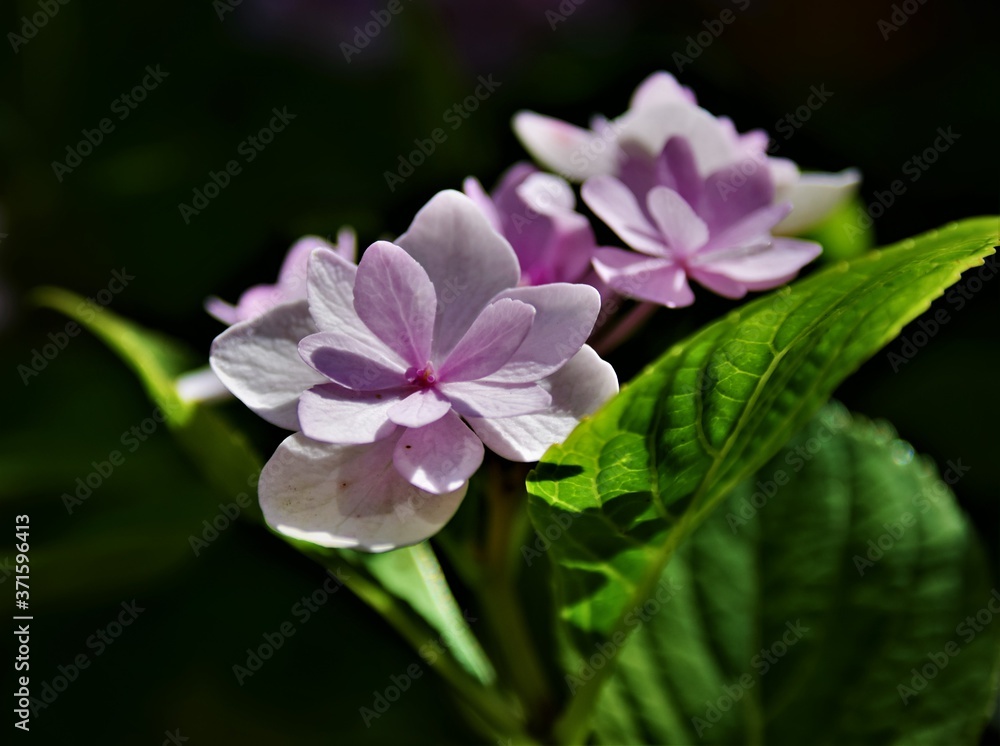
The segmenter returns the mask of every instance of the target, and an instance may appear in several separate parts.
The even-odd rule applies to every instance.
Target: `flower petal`
[[[710,174],[706,180],[704,189],[702,214],[713,232],[717,233],[720,228],[726,228],[772,204],[774,200],[774,187],[769,170],[762,159],[745,159],[738,163]],[[754,170],[747,174],[741,170],[746,164],[750,164]]]
[[[746,285],[751,289],[767,289],[784,283],[796,275],[800,269],[820,255],[822,251],[821,245],[811,242],[785,238],[772,238],[769,246],[763,249],[747,255],[715,261],[708,261],[701,265],[708,271],[723,275]]]
[[[389,419],[395,424],[410,428],[418,428],[431,424],[447,414],[451,409],[451,403],[445,398],[432,389],[422,389],[411,394],[388,410]]]
[[[305,362],[336,383],[348,388],[360,391],[368,391],[390,388],[405,385],[406,364],[398,355],[373,336],[368,339],[360,340],[351,335],[333,331],[310,335],[299,342],[298,351]]]
[[[624,296],[647,301],[673,308],[690,305],[694,299],[693,293],[687,283],[684,269],[667,259],[652,259],[614,248],[607,248],[596,251],[593,263],[598,276],[613,289]]]
[[[532,327],[536,312],[533,306],[516,300],[502,299],[493,302],[478,316],[464,336],[455,346],[439,370],[439,380],[452,382],[477,380],[496,372],[507,362],[524,341]]]
[[[431,348],[437,300],[434,287],[422,266],[404,250],[386,241],[378,241],[370,246],[359,263],[354,290],[354,307],[364,324],[380,339],[411,365],[422,366],[431,359]]]
[[[437,299],[437,318],[434,329],[433,359],[444,359],[486,305],[501,291],[518,284],[520,271],[516,255],[508,242],[496,232],[471,200],[457,191],[448,190],[439,193],[419,211],[407,231],[396,242],[422,266],[436,289]]]
[[[515,288],[501,293],[500,298],[509,298],[529,304],[535,308],[536,314],[528,335],[502,368],[490,376],[489,380],[511,382],[536,382],[552,374],[576,354],[589,337],[600,312],[601,294],[590,285],[559,283],[536,287]],[[630,254],[645,259],[641,255]]]
[[[515,134],[529,153],[540,163],[567,179],[582,181],[595,175],[612,173],[615,168],[615,152],[614,143],[603,142],[602,137],[589,130],[583,129],[560,120],[528,111],[516,113],[512,123]]]
[[[478,180],[474,177],[467,177],[463,182],[463,193],[470,198],[488,220],[493,229],[502,234],[502,226],[500,217],[494,202]]]
[[[635,195],[617,178],[609,176],[598,176],[587,180],[581,190],[582,199],[594,212],[632,248],[653,256],[661,256],[666,252],[666,248],[657,230],[644,215]]]
[[[708,239],[709,234],[708,227],[687,202],[677,192],[663,186],[653,187],[647,196],[647,206],[649,212],[670,248],[679,253],[688,253],[702,246]]]
[[[469,418],[469,423],[486,446],[499,455],[510,460],[526,462],[537,461],[551,445],[563,442],[584,416],[591,414],[618,392],[618,379],[612,367],[600,358],[592,348],[584,346],[567,364],[540,384],[552,393],[552,403],[549,409],[533,414],[493,419]]]
[[[310,258],[308,269],[308,288],[309,310],[320,330],[347,333],[358,339],[368,339],[373,336],[358,316],[354,308],[353,297],[357,266],[333,251],[320,249],[313,252]]]
[[[547,391],[536,383],[511,383],[488,381],[442,383],[437,389],[450,400],[454,409],[464,417],[505,417],[541,411],[551,405],[551,397]]]
[[[334,384],[326,383],[314,387],[302,394],[298,407],[298,416],[302,431],[311,439],[332,443],[349,445],[370,443],[388,436],[395,428],[388,415],[389,410],[409,393],[403,388],[371,392],[357,392]]]
[[[630,109],[661,106],[676,103],[695,103],[694,93],[688,88],[680,85],[672,74],[662,71],[658,71],[651,74],[639,84],[630,100]]]
[[[464,483],[446,494],[430,494],[415,487],[403,478],[393,464],[393,453],[398,437],[394,436],[367,446],[340,446],[313,441],[297,433],[282,443],[262,471],[259,484],[260,502],[267,523],[283,535],[328,547],[353,548],[374,553],[418,543],[437,533],[455,513],[468,489]]]
[[[217,337],[213,343],[210,358],[212,368],[229,390],[253,411],[271,423],[292,430],[300,429],[296,411],[298,398],[305,390],[325,380],[323,376],[304,363],[298,353],[298,344],[301,339],[317,331],[305,301],[277,306],[260,317],[236,324]]]
[[[423,427],[405,430],[395,445],[393,460],[397,470],[415,487],[436,494],[445,494],[458,489],[472,476],[482,463],[484,452],[483,443],[454,412],[450,413],[433,423]]]
[[[776,227],[776,231],[786,235],[797,234],[809,229],[821,222],[830,212],[856,192],[861,178],[860,172],[854,169],[848,169],[839,173],[804,173],[797,182],[785,190],[781,190],[776,199],[792,201],[793,207],[792,212]]]

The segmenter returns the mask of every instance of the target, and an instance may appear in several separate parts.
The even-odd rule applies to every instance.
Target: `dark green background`
[[[442,686],[428,673],[369,730],[357,712],[418,658],[346,590],[336,595],[254,676],[238,687],[231,668],[290,616],[294,602],[323,583],[323,573],[256,527],[237,524],[195,559],[186,538],[235,496],[210,493],[161,427],[81,506],[68,515],[59,497],[121,445],[121,435],[153,410],[130,373],[97,341],[84,333],[25,386],[18,371],[66,320],[24,303],[30,287],[51,283],[93,296],[123,267],[135,277],[110,307],[205,352],[220,326],[201,311],[208,294],[234,299],[248,284],[272,280],[286,248],[302,233],[333,234],[343,223],[355,226],[363,244],[401,232],[429,196],[473,173],[488,185],[522,153],[508,126],[513,112],[526,107],[582,123],[593,113],[619,114],[636,84],[656,68],[679,72],[671,57],[729,7],[736,18],[679,76],[711,111],[732,116],[741,129],[768,127],[785,155],[817,170],[862,169],[866,202],[901,178],[908,188],[874,225],[881,244],[960,218],[997,210],[996,12],[931,0],[885,40],[876,23],[894,12],[889,2],[805,3],[751,1],[744,12],[733,3],[584,2],[553,29],[545,14],[560,3],[403,2],[403,11],[347,64],[339,46],[386,4],[244,1],[220,20],[211,3],[88,3],[71,0],[17,52],[0,43],[0,234],[0,280],[6,288],[0,319],[0,501],[0,559],[10,553],[14,514],[31,513],[34,687],[84,652],[92,664],[33,724],[32,740],[42,743],[160,743],[175,729],[195,743],[435,743],[472,740]],[[942,463],[959,458],[972,469],[955,489],[997,559],[996,381],[998,278],[959,312],[942,300],[952,319],[916,357],[895,374],[884,353],[871,361],[838,393],[856,411],[893,421],[902,436]],[[272,107],[285,107],[297,117],[201,214],[185,224],[177,208],[237,154],[238,145],[269,121]],[[624,378],[672,341],[734,305],[701,292],[694,308],[661,313],[642,337],[625,347],[616,363]],[[383,174],[440,125],[449,137],[406,182],[390,192]],[[50,166],[107,116],[115,130],[60,184]],[[146,611],[100,657],[87,647],[88,636],[114,619],[120,603],[134,598]],[[501,87],[455,131],[442,120],[445,111],[474,91],[479,75],[492,75]],[[834,94],[790,140],[778,137],[774,123],[804,103],[815,84]],[[903,164],[933,143],[939,126],[961,137],[917,182],[910,182]],[[110,106],[157,64],[170,75],[122,122]],[[227,408],[266,453],[282,437],[234,404]],[[39,4],[17,1],[0,10],[0,31],[17,33]],[[0,582],[5,609],[14,581]]]

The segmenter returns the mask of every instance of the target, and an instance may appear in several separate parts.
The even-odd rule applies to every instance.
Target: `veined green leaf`
[[[553,524],[568,526],[550,550],[561,609],[561,629],[576,660],[569,660],[570,669],[623,628],[629,611],[648,600],[674,550],[734,487],[760,467],[827,401],[837,385],[896,335],[966,270],[981,264],[997,243],[997,219],[976,217],[833,266],[750,303],[673,347],[587,422],[582,423],[564,444],[551,448],[528,480],[532,521],[539,531]],[[609,665],[575,696],[560,726],[561,738],[578,741]]]
[[[601,744],[829,744],[975,744],[995,700],[1000,661],[1000,624],[975,618],[1000,615],[1000,593],[992,588],[976,536],[930,462],[913,460],[912,449],[886,426],[853,420],[844,410],[830,407],[728,498],[681,547],[659,581],[660,597],[631,618],[633,634],[598,702],[595,728]],[[948,480],[960,480],[964,465],[946,470]]]

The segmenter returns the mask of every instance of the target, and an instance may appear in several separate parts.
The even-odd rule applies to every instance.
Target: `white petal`
[[[217,337],[213,343],[210,357],[211,367],[230,391],[253,411],[271,423],[292,430],[300,429],[296,412],[299,397],[303,392],[327,379],[303,362],[298,352],[298,344],[301,339],[318,331],[310,316],[306,301],[277,306],[259,317],[236,324]]]
[[[610,137],[605,137],[554,118],[523,110],[514,116],[513,129],[524,147],[537,161],[566,179],[582,181],[592,176],[614,173],[616,164],[617,150],[614,133],[609,131]]]
[[[396,468],[410,483],[421,489],[437,494],[442,494],[457,489],[471,477],[483,462],[484,450],[482,442],[454,412],[449,412],[445,416],[426,426],[406,429],[396,443],[393,457]]]
[[[541,384],[552,393],[552,407],[546,411],[534,414],[495,419],[467,418],[474,431],[492,451],[509,460],[527,462],[539,460],[550,446],[564,441],[584,416],[591,414],[618,392],[618,380],[613,368],[599,357],[591,347],[585,345],[570,362]]]
[[[268,524],[284,535],[328,547],[353,548],[374,553],[418,543],[437,533],[451,518],[466,493],[467,483],[446,494],[436,495],[417,489],[400,475],[393,464],[393,453],[398,437],[393,437],[365,446],[338,446],[313,441],[297,433],[283,442],[262,471],[259,486],[261,506]]]
[[[195,403],[200,402],[212,402],[227,399],[232,396],[230,392],[210,367],[205,367],[188,372],[178,377],[175,382],[177,392],[182,401]]]
[[[829,213],[855,193],[860,182],[860,172],[854,169],[848,169],[839,173],[807,173],[802,175],[797,182],[777,191],[775,198],[776,202],[791,201],[793,206],[791,213],[774,228],[774,232],[786,235],[798,234],[820,223]]]
[[[358,339],[374,339],[374,335],[364,325],[354,308],[354,288],[358,266],[333,251],[319,248],[312,253],[308,267],[308,294],[310,311],[319,329],[326,331],[337,331],[344,334],[349,334]]]

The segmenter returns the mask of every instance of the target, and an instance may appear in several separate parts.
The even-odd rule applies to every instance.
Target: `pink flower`
[[[667,72],[657,72],[650,76],[636,89],[627,112],[611,121],[596,117],[590,130],[532,112],[520,112],[513,120],[514,130],[524,146],[540,163],[570,179],[581,181],[600,175],[619,175],[621,166],[627,155],[656,159],[671,138],[684,137],[691,147],[699,173],[704,177],[726,168],[753,171],[758,166],[769,173],[774,185],[774,202],[792,204],[790,212],[775,228],[781,234],[800,233],[819,223],[835,208],[855,191],[861,176],[854,169],[835,174],[802,174],[792,160],[767,156],[768,136],[759,129],[740,135],[729,118],[716,117],[696,104],[694,94]]]
[[[308,300],[276,306],[255,321],[238,323],[217,338],[210,355],[213,369],[236,396],[271,423],[302,432],[286,439],[264,469],[260,484],[261,503],[268,522],[280,532],[320,544],[380,551],[418,542],[438,531],[456,510],[487,447],[511,460],[535,461],[553,444],[562,441],[579,421],[617,391],[615,372],[584,344],[598,315],[600,296],[592,286],[556,283],[542,287],[516,287],[521,274],[516,255],[469,198],[454,191],[441,192],[418,213],[408,231],[393,244],[382,240],[370,246],[357,266],[327,248],[313,250],[308,267]]]

